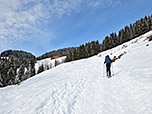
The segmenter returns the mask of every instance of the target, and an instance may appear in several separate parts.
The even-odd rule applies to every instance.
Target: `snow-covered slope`
[[[148,40],[145,40],[147,36],[152,35],[152,30],[144,35],[110,50],[104,52],[96,56],[90,58],[63,64],[37,75],[25,81],[19,85],[11,86],[0,89],[0,114],[152,114],[152,42],[148,42]],[[127,53],[113,63],[112,71],[114,74],[114,76],[110,78],[105,77],[105,67],[103,64],[105,55],[109,54],[112,59],[114,55],[118,57],[118,56],[125,52]],[[145,45],[149,44],[149,46]]]

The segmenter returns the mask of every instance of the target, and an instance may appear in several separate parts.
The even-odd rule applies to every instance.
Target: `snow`
[[[152,31],[151,31],[141,36],[126,43],[116,47],[112,49],[101,53],[96,56],[86,59],[78,60],[73,62],[65,63],[39,74],[23,82],[19,85],[8,86],[4,88],[0,88],[0,114],[152,114],[152,52],[151,54],[152,46],[152,42],[148,42],[148,40],[145,40],[147,36],[152,35]],[[113,63],[112,72],[114,76],[110,78],[105,77],[105,65],[103,65],[104,59],[107,54],[109,54],[111,58],[118,56],[125,51],[127,53]],[[128,47],[122,48],[124,44]],[[145,45],[149,44],[149,46]]]
[[[40,65],[41,67],[42,63],[45,68],[45,70],[47,70],[47,66],[50,68],[55,67],[55,60],[60,61],[58,62],[63,63],[66,57],[67,56],[62,56],[64,57],[60,57],[56,59],[47,58],[42,60],[37,61],[35,65],[36,75],[39,67]]]
[[[9,59],[9,57],[0,57],[2,59]]]

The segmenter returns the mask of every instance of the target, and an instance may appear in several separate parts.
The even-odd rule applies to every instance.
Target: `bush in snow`
[[[149,39],[147,40],[152,41],[152,35],[146,38]]]

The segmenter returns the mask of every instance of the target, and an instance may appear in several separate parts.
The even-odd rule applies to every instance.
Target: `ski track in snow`
[[[143,42],[145,36],[152,34],[152,31],[138,38],[124,44],[129,46],[123,49],[122,50],[122,45],[110,50],[101,53],[101,57],[95,56],[90,58],[72,62],[62,64],[54,68],[39,74],[25,81],[19,85],[9,86],[4,88],[0,88],[0,114],[152,114],[152,67],[151,56],[152,42],[145,41]],[[115,75],[110,78],[105,77],[104,66],[103,67],[104,58],[107,54],[114,53],[109,57],[117,56],[124,52],[126,50],[127,54],[123,56],[113,64],[112,70],[113,70]],[[136,41],[137,39],[137,43],[131,44],[131,42]],[[151,46],[146,47],[147,42]]]

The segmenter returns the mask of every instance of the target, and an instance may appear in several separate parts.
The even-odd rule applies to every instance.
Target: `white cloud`
[[[44,20],[48,18],[48,17],[46,14],[48,13],[43,11],[47,11],[44,5],[44,2],[41,2],[37,0],[32,0],[34,1],[28,0],[1,0],[0,3],[0,43],[0,50],[10,47],[12,43],[22,40],[26,40],[30,38],[31,37],[26,34],[29,34],[35,36],[39,31],[39,34],[44,32],[45,31],[40,31],[40,26],[38,25],[42,24],[42,20]]]
[[[71,10],[75,9],[77,6],[81,1],[82,0],[71,0],[67,1],[63,0],[64,1],[58,0],[54,0],[52,3],[48,0],[42,0],[44,1],[38,0],[0,0],[0,45],[0,50],[10,47],[13,42],[20,41],[28,40],[29,38],[38,36],[40,34],[44,34],[42,35],[48,34],[43,30],[41,29],[44,23],[48,22],[47,19],[49,19],[51,16],[56,15],[60,17],[68,13],[71,13]]]
[[[51,15],[55,15],[61,17],[64,15],[69,15],[73,12],[72,11],[76,10],[75,11],[79,10],[80,7],[79,7],[83,2],[84,4],[83,0],[54,0],[49,7],[51,14]]]
[[[45,29],[45,25],[47,25],[47,22],[52,22],[51,17],[55,17],[62,18],[62,16],[66,15],[70,15],[74,12],[73,11],[77,12],[81,11],[83,7],[80,6],[89,6],[93,7],[102,6],[102,7],[111,5],[112,4],[114,0],[65,0],[0,0],[0,51],[6,48],[12,47],[11,46],[11,45],[18,41],[30,40],[30,38],[35,38],[41,35],[52,36],[52,33],[47,31],[46,33]]]
[[[101,8],[108,7],[114,7],[120,3],[121,3],[120,0],[92,0],[94,1],[89,1],[91,2],[87,5],[90,7],[103,7]]]

